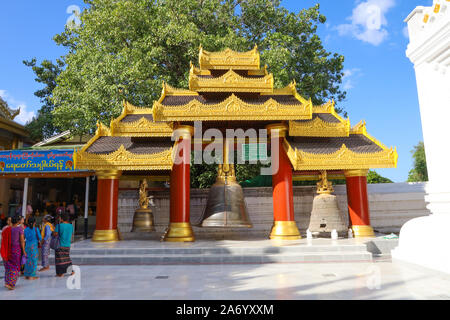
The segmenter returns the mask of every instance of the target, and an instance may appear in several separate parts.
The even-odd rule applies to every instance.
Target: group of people
[[[55,258],[56,276],[63,277],[68,271],[68,269],[72,264],[70,257],[70,249],[73,231],[72,223],[71,225],[68,212],[63,212],[54,219],[51,215],[46,215],[43,220],[43,224],[41,230],[36,226],[36,221],[34,217],[29,217],[26,221],[22,216],[10,217],[7,220],[7,225],[2,229],[1,252],[5,270],[5,287],[10,290],[14,290],[20,275],[24,276],[26,280],[34,280],[38,279],[37,275],[39,252],[39,248],[41,252],[41,261],[42,267],[38,272],[44,272],[50,269],[49,261],[50,249],[52,237],[56,238],[53,243],[59,242],[59,245],[55,246]]]

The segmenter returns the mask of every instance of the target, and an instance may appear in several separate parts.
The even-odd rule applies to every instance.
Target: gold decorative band
[[[190,222],[176,223],[171,223],[173,222],[169,223],[168,229],[163,237],[164,242],[165,241],[172,242],[191,242],[195,241],[195,239],[193,231]]]
[[[301,237],[297,226],[295,221],[274,221],[274,225],[273,225],[271,233],[269,237],[270,239],[279,240],[294,240],[301,239]]]
[[[355,169],[353,170],[345,170],[344,173],[345,177],[366,177],[368,173],[368,169]]]
[[[355,225],[351,227],[355,238],[370,237],[375,237],[375,235],[374,231],[372,227],[367,225]]]
[[[189,139],[194,135],[194,127],[186,125],[178,125],[180,126],[176,126],[174,131],[173,134],[174,134],[176,139],[178,140],[178,138]]]
[[[288,126],[284,123],[274,123],[276,124],[271,124],[266,126],[266,128],[269,132],[269,134],[272,134],[272,132],[278,132],[278,136],[283,138],[286,137],[286,134],[288,130]]]
[[[97,180],[98,179],[118,179],[121,177],[122,173],[122,171],[116,170],[102,170],[100,171],[96,171]]]
[[[120,241],[121,238],[118,229],[113,229],[115,230],[95,230],[93,236],[92,241],[95,242],[113,242]]]

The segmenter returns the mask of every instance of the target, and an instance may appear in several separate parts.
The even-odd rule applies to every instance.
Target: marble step
[[[193,264],[250,264],[273,263],[320,263],[343,262],[367,262],[372,260],[372,254],[366,251],[358,252],[331,252],[284,254],[267,254],[263,255],[253,254],[240,255],[220,254],[212,254],[208,255],[202,254],[179,254],[171,255],[149,254],[140,254],[136,255],[126,254],[71,254],[72,264],[81,265],[162,265]],[[55,258],[50,257],[51,264]]]
[[[177,255],[271,255],[286,254],[329,253],[339,253],[337,254],[366,252],[367,248],[365,244],[360,245],[316,245],[312,246],[302,245],[293,246],[249,247],[234,247],[230,246],[222,248],[220,247],[212,247],[172,248],[168,247],[154,248],[79,248],[76,247],[71,249],[71,255],[149,255],[149,254],[166,256]]]

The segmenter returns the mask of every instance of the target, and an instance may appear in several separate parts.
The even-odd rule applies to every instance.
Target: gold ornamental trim
[[[112,180],[116,180],[120,178],[122,174],[122,171],[116,170],[99,170],[101,171],[96,171],[96,173],[97,179],[101,180],[103,179]]]
[[[286,137],[286,134],[288,130],[288,126],[286,124],[282,123],[274,123],[276,124],[271,124],[266,126],[266,130],[269,132],[269,135],[272,135],[273,132],[277,132],[278,133],[278,137],[282,138]]]
[[[368,169],[357,169],[353,170],[345,170],[344,172],[344,176],[347,177],[366,177],[368,174]]]
[[[274,79],[272,74],[268,74],[260,78],[250,78],[242,77],[231,69],[229,70],[222,76],[213,78],[204,78],[194,73],[194,68],[191,67],[189,79],[189,89],[193,91],[202,92],[250,92],[259,93],[263,92],[268,93],[273,93],[273,87]]]
[[[120,241],[120,234],[117,228],[112,230],[95,230],[93,236],[92,241],[95,242],[115,242]]]
[[[97,125],[96,123],[97,128],[94,136],[83,146],[79,152],[85,152],[99,137],[104,136],[111,136],[111,131],[109,128],[99,121],[97,121]],[[75,168],[79,168],[77,166],[77,161],[76,157],[77,151],[75,151],[74,156],[74,164]]]
[[[127,151],[122,144],[119,149],[109,154],[93,154],[82,150],[75,153],[74,156],[77,165],[77,169],[102,170],[171,170],[173,162],[172,157],[173,147],[165,151],[152,154],[135,154]]]
[[[305,121],[301,122],[295,121],[289,121],[289,135],[292,136],[322,137],[348,137],[350,132],[350,123],[349,119],[341,122],[334,123],[327,122],[317,117],[310,121]]]
[[[112,125],[113,131],[114,136],[122,136],[145,137],[170,137],[173,132],[173,124],[165,122],[157,123],[149,120],[143,117],[138,120],[134,122],[130,122],[126,123],[119,122]]]
[[[124,106],[121,115],[117,118],[111,121],[110,127],[111,135],[114,136],[122,136],[145,137],[171,137],[173,130],[173,123],[157,123],[144,117],[145,114],[152,114],[152,108],[147,108],[137,107],[126,101],[123,101]],[[138,121],[124,123],[122,120],[128,115],[143,115]]]
[[[169,225],[161,239],[162,241],[173,242],[194,242],[195,238],[193,230],[190,222],[180,222],[178,223],[170,222]]]
[[[296,87],[296,82],[294,79],[290,84],[283,88],[278,88],[273,90],[273,92],[267,93],[261,93],[261,95],[292,95],[303,104],[311,104],[312,107],[312,102],[311,97],[308,101],[298,93]]]
[[[189,139],[190,140],[194,134],[195,130],[196,129],[192,126],[186,125],[177,125],[175,128],[174,132],[174,136],[176,134],[177,135],[173,137],[175,138],[177,142],[179,138],[182,138],[187,140]]]
[[[300,233],[297,226],[296,221],[274,221],[274,224],[271,231],[269,238],[273,240],[296,240],[301,239]]]
[[[397,166],[398,154],[393,148],[383,150],[379,152],[369,153],[358,153],[351,151],[344,143],[341,148],[335,152],[327,154],[320,154],[310,153],[300,150],[292,148],[287,140],[285,138],[283,145],[293,166],[296,171],[309,170],[342,170],[359,169],[382,168],[394,168]]]
[[[335,102],[332,100],[320,106],[312,106],[313,114],[329,114],[335,117],[339,122],[335,123],[331,123],[323,120],[318,117],[310,121],[305,122],[291,121],[289,123],[289,135],[292,136],[326,137],[348,137],[351,131],[350,120],[342,118],[335,110]],[[295,87],[295,82],[293,84]]]
[[[376,236],[372,227],[368,225],[352,225],[351,228],[353,232],[355,238],[374,237]]]
[[[301,105],[285,105],[278,103],[275,99],[270,99],[263,104],[252,104],[245,102],[233,94],[222,102],[214,105],[204,104],[196,99],[192,100],[185,105],[179,106],[166,106],[156,101],[153,106],[153,119],[156,121],[205,121],[248,120],[309,120],[312,116],[312,104],[308,103]]]
[[[375,138],[368,134],[366,126],[366,122],[363,120],[362,120],[350,130],[350,134],[361,134],[363,135],[374,143],[378,146],[383,149],[387,149],[387,147],[385,145]]]
[[[253,49],[247,52],[237,52],[229,48],[219,52],[211,52],[204,50],[200,45],[199,58],[199,64],[201,69],[226,70],[226,69],[247,70],[256,70],[260,69],[260,56],[256,44]]]
[[[164,100],[166,96],[196,96],[200,95],[197,92],[186,89],[181,89],[175,88],[163,81],[162,92],[160,99],[158,101],[160,104]]]

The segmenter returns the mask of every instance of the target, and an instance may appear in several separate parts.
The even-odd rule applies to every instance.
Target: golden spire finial
[[[332,183],[327,180],[327,172],[326,170],[322,170],[321,172],[320,170],[320,179],[317,183],[317,193],[320,194],[330,194],[335,191],[334,190],[332,186]]]

